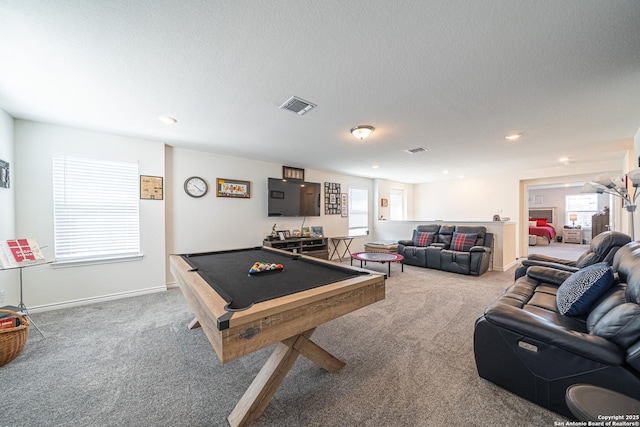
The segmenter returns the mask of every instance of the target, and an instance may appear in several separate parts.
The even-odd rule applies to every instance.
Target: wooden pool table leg
[[[201,327],[201,326],[197,318],[195,318],[189,323],[188,328],[190,330],[195,329]]]
[[[234,409],[228,417],[228,421],[231,426],[244,426],[260,417],[299,355],[303,355],[329,372],[334,372],[342,368],[345,364],[309,339],[315,330],[314,328],[284,340],[277,344],[273,352]]]

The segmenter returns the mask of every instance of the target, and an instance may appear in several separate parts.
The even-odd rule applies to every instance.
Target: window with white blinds
[[[135,257],[140,257],[138,179],[138,163],[121,162],[61,155],[56,155],[53,159],[53,178],[55,253],[56,263],[113,260]]]
[[[360,236],[369,234],[368,225],[369,218],[368,209],[368,191],[363,189],[353,188],[349,187],[349,207],[348,211],[349,219],[348,217],[349,236]]]

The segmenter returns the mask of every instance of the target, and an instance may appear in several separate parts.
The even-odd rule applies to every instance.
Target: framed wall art
[[[163,177],[140,175],[140,199],[157,200],[163,200]]]
[[[216,196],[219,197],[244,198],[250,198],[250,181],[246,181],[229,179],[217,178],[216,181]]]
[[[5,160],[0,160],[0,188],[10,188],[10,185],[9,162],[3,161]]]
[[[337,215],[341,214],[341,199],[340,194],[341,185],[338,183],[333,183],[325,182],[324,185],[325,209],[325,215]]]
[[[342,193],[341,196],[341,217],[348,217],[348,194],[346,193]]]
[[[304,181],[304,169],[286,166],[283,166],[283,179],[288,179],[299,180]]]

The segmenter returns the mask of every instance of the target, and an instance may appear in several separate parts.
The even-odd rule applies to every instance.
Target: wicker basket
[[[0,367],[8,363],[18,356],[25,344],[28,336],[29,322],[25,317],[13,311],[9,310],[0,309],[0,312],[8,313],[20,319],[20,325],[14,328],[0,329]]]

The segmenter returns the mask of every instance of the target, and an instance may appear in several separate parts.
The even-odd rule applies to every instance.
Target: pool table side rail
[[[385,284],[384,275],[374,274],[362,275],[327,285],[255,304],[246,310],[233,312],[228,323],[229,328],[220,330],[218,319],[228,317],[228,313],[224,308],[226,303],[206,282],[197,272],[189,271],[191,267],[179,256],[170,256],[171,270],[204,331],[221,361],[224,363],[300,333],[355,310],[381,300],[385,298]]]

